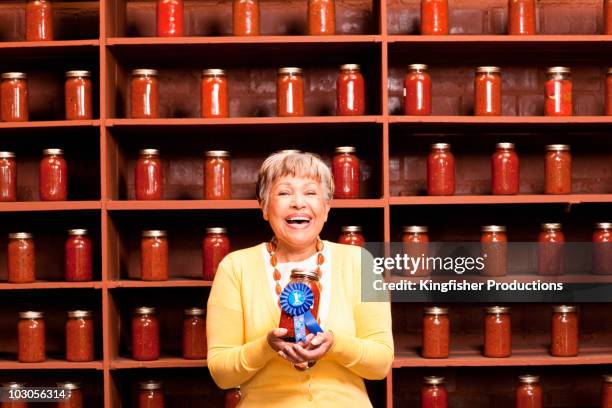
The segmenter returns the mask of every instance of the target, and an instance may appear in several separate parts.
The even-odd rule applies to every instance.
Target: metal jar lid
[[[25,311],[23,312],[19,312],[19,318],[22,319],[40,319],[44,318],[44,312],[36,311]]]
[[[158,71],[154,69],[135,69],[132,71],[132,75],[135,76],[156,76],[158,75]]]
[[[205,157],[229,157],[230,155],[229,151],[221,150],[213,150],[209,151],[206,151],[205,153]]]
[[[539,383],[540,379],[540,377],[536,375],[522,375],[520,376],[519,377],[519,382],[525,384],[530,384]]]
[[[414,225],[410,226],[403,226],[402,230],[404,234],[405,233],[427,233],[428,231],[428,227],[426,226],[419,226]]]
[[[142,237],[147,237],[145,238],[154,237],[165,237],[167,236],[167,232],[164,230],[144,230],[146,231],[142,231]]]
[[[437,385],[444,384],[445,380],[445,377],[439,376],[427,376],[423,378],[423,383],[427,385]]]
[[[501,149],[514,149],[516,144],[507,142],[501,142],[503,143],[498,143],[496,144],[496,148]]]
[[[5,158],[15,158],[15,154],[14,152],[4,151],[0,151],[0,159]]]
[[[16,233],[12,233],[8,234],[8,238],[11,239],[32,239],[32,235],[31,233],[23,232],[18,232]]]
[[[542,223],[541,225],[541,229],[544,230],[561,230],[562,226],[561,227],[561,223]]]
[[[302,153],[302,151],[297,149],[286,149],[278,151],[278,153],[285,154],[298,154]]]
[[[160,153],[158,149],[142,149],[140,150],[139,151],[139,155],[147,155],[158,156]]]
[[[344,64],[340,66],[340,70],[349,70],[356,71],[360,70],[360,65],[358,64]]]
[[[441,149],[446,150],[450,149],[450,144],[448,143],[435,143],[431,145],[432,150],[433,149]]]
[[[505,226],[495,225],[486,225],[488,226],[483,226],[481,229],[482,232],[506,232],[506,228]]]
[[[444,315],[448,314],[448,308],[446,307],[425,307],[424,310],[424,314],[429,315]]]
[[[84,236],[88,234],[88,230],[86,229],[72,229],[68,230],[68,235],[71,236]]]
[[[570,149],[570,145],[564,144],[552,144],[550,145],[546,145],[545,149],[547,150],[545,151],[569,151]]]
[[[476,73],[499,73],[501,72],[501,68],[496,66],[481,66],[476,68]]]
[[[491,307],[487,307],[485,310],[487,314],[505,314],[509,313],[510,309],[509,307],[497,306],[489,306]]]
[[[134,309],[134,314],[139,315],[150,315],[155,313],[156,311],[154,307],[138,307]]]
[[[225,76],[226,74],[225,70],[221,69],[206,69],[202,71],[202,76]]]
[[[26,384],[22,382],[6,382],[0,384],[3,388],[18,389],[24,388]]]
[[[88,310],[75,310],[71,311],[68,311],[67,314],[69,318],[90,318],[93,316],[93,312]]]
[[[2,73],[0,76],[3,79],[25,79],[27,78],[27,74],[26,73],[18,72],[5,72],[7,73]]]
[[[575,313],[577,310],[576,306],[562,305],[558,305],[560,306],[555,306],[553,307],[553,311],[556,313]]]
[[[291,279],[296,278],[300,278],[300,277],[309,279],[317,281],[319,280],[319,275],[315,272],[317,271],[307,271],[303,269],[299,268],[295,268],[291,270],[291,274],[290,277]]]
[[[342,226],[341,228],[341,232],[346,233],[358,233],[362,232],[362,227],[360,226]]]
[[[303,74],[303,70],[301,68],[293,67],[283,67],[278,70],[278,74],[280,75],[285,74],[301,75]]]
[[[62,388],[68,390],[74,390],[82,388],[80,382],[74,382],[70,381],[68,382],[60,382],[56,383],[57,385],[57,387]]]
[[[612,68],[608,68],[607,72],[608,76],[610,74],[612,74]]]
[[[595,228],[600,229],[611,229],[612,227],[612,223],[606,222],[595,223]]]
[[[206,233],[209,234],[225,234],[227,231],[228,230],[224,227],[208,227],[210,228],[206,228]]]
[[[335,150],[336,153],[354,153],[356,152],[356,148],[352,146],[339,146],[341,147],[336,147]]]
[[[189,308],[184,310],[184,314],[187,316],[201,316],[205,314],[205,310],[202,308]]]
[[[603,381],[605,382],[612,383],[612,375],[602,375]]]
[[[43,155],[63,155],[64,153],[63,149],[57,148],[51,148],[47,149],[44,149],[43,151]]]
[[[157,390],[162,388],[162,383],[159,381],[148,380],[150,381],[147,381],[139,382],[139,388],[142,390]]]
[[[408,69],[411,70],[423,71],[428,69],[428,65],[424,64],[410,64],[409,66],[408,64]]]
[[[91,72],[86,70],[71,70],[73,71],[68,71],[66,72],[66,76],[67,78],[76,77],[89,77],[91,76]]]
[[[571,73],[571,69],[569,67],[565,67],[557,66],[555,67],[551,67],[547,69],[547,74],[569,74]]]

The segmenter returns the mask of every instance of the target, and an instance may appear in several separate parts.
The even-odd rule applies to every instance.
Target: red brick
[[[493,8],[488,14],[488,24],[485,26],[488,27],[488,33],[502,35],[507,33],[508,15],[507,6],[502,8]]]
[[[450,34],[483,34],[485,10],[479,9],[459,9],[451,7],[449,19]]]
[[[603,99],[603,95],[593,94],[577,94],[575,91],[573,96],[574,108],[574,115],[604,115]]]
[[[502,67],[502,73],[503,89],[507,91],[538,91],[540,88],[539,80],[544,78],[540,78],[540,74],[537,68],[527,68],[522,66],[520,67]]]
[[[566,3],[561,5],[557,2],[548,4],[541,4],[540,13],[543,24],[543,34],[597,34],[597,19],[601,11],[599,7],[593,7],[592,2],[574,1],[571,3]]]
[[[460,109],[460,98],[457,96],[437,96],[433,95],[432,98],[432,111],[433,115],[459,115]]]
[[[518,101],[518,116],[539,116],[543,115],[544,97],[543,93],[539,95],[531,94],[529,95],[525,95],[519,96]]]
[[[516,96],[508,95],[502,95],[502,114],[506,116],[516,116],[517,114],[517,109],[516,104],[517,98]]]
[[[583,91],[593,91],[602,92],[604,91],[606,74],[607,69],[598,67],[582,67],[573,70],[572,76],[574,83],[574,90]]]

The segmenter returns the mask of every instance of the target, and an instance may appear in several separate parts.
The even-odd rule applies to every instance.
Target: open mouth
[[[285,219],[286,223],[293,227],[303,228],[304,227],[308,226],[311,222],[312,221],[311,217],[307,216],[292,216]]]

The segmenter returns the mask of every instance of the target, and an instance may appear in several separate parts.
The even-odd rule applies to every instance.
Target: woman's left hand
[[[318,333],[316,336],[308,335],[306,343],[296,343],[293,347],[296,354],[300,357],[307,361],[313,362],[322,358],[329,350],[332,346],[334,341],[333,332],[326,332]]]

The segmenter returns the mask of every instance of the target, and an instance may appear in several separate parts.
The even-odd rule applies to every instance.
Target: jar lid
[[[344,64],[340,66],[340,70],[360,70],[360,65],[358,64]]]
[[[134,309],[134,314],[139,315],[147,315],[154,314],[156,311],[154,307],[138,307]]]
[[[425,307],[424,310],[424,314],[439,315],[444,315],[448,314],[448,308],[446,307]]]
[[[519,377],[519,382],[525,384],[529,384],[538,383],[540,379],[539,376],[533,375],[522,375],[520,376]]]
[[[596,223],[595,226],[598,229],[608,229],[612,228],[612,223],[606,222],[599,222],[601,223]]]
[[[448,143],[435,143],[431,145],[432,150],[433,149],[450,149],[450,144]]]
[[[562,227],[561,223],[542,223],[541,225],[541,229],[544,230],[560,230]]]
[[[154,390],[161,389],[163,384],[159,381],[148,380],[150,381],[147,381],[139,382],[139,386],[141,390]]]
[[[71,311],[68,311],[67,314],[69,318],[88,318],[93,316],[93,312],[88,310],[75,310]]]
[[[603,381],[606,382],[612,382],[612,375],[602,375]]]
[[[44,312],[36,311],[25,311],[23,312],[19,312],[19,318],[22,319],[40,319],[44,317]]]
[[[545,149],[548,151],[569,151],[570,149],[570,145],[564,144],[553,144],[549,145],[546,145]]]
[[[482,232],[506,232],[506,228],[505,226],[493,225],[486,225],[488,226],[483,226],[481,229]]]
[[[297,149],[286,149],[278,151],[278,153],[285,154],[298,154],[302,153],[302,151]]]
[[[135,69],[132,71],[132,75],[135,76],[156,76],[158,75],[158,71],[154,69]]]
[[[301,75],[303,72],[304,71],[300,68],[294,67],[283,67],[278,70],[278,74],[292,74]]]
[[[15,154],[14,152],[4,151],[0,151],[0,158],[15,158]]]
[[[63,149],[55,148],[51,148],[47,149],[44,149],[43,151],[43,155],[63,155],[64,152]]]
[[[88,230],[86,229],[72,229],[68,230],[68,235],[71,236],[84,236],[88,234]]]
[[[481,66],[476,68],[476,73],[499,73],[501,72],[501,68],[496,66]]]
[[[550,74],[567,74],[571,73],[571,69],[568,67],[564,67],[559,66],[555,67],[551,67],[547,69],[547,73]]]
[[[424,64],[412,64],[408,65],[408,67],[409,70],[426,70],[428,69],[428,65]]]
[[[507,142],[501,142],[503,143],[498,143],[496,144],[496,148],[503,149],[514,149],[516,144]]]
[[[423,383],[429,385],[436,385],[443,384],[445,381],[445,377],[439,376],[427,376],[423,378]]]
[[[607,73],[608,74],[612,74],[612,68],[608,68]]]
[[[576,306],[562,305],[558,305],[560,306],[555,306],[553,307],[553,311],[556,313],[573,313],[577,311],[577,310]]]
[[[403,226],[402,230],[404,234],[405,233],[427,233],[428,231],[428,227],[426,226],[419,226],[414,225],[410,226]]]
[[[362,231],[362,227],[360,226],[343,226],[342,225],[341,230],[343,233],[360,232]]]
[[[139,155],[159,155],[160,153],[158,149],[143,149],[139,150]]]
[[[223,227],[208,227],[210,228],[206,228],[206,233],[209,234],[223,234],[227,233],[227,228]]]
[[[509,313],[510,309],[509,307],[497,306],[490,306],[485,309],[487,314],[504,314]]]
[[[336,147],[335,150],[336,153],[354,153],[356,152],[356,148],[353,146],[339,146],[341,147]]]
[[[57,387],[62,388],[68,390],[74,390],[82,388],[80,382],[59,382],[55,384],[57,384]]]
[[[30,239],[32,238],[32,234],[31,233],[23,232],[18,232],[16,233],[10,233],[8,236],[9,239]]]
[[[26,384],[21,382],[5,382],[7,383],[2,383],[0,384],[3,388],[18,389],[24,388]]]
[[[201,316],[205,314],[205,310],[202,308],[187,308],[189,309],[184,309],[184,314],[187,316]]]
[[[67,71],[66,73],[66,76],[67,78],[72,77],[89,77],[91,76],[91,72],[86,70],[75,70],[71,71]]]
[[[307,271],[303,269],[299,268],[295,268],[291,270],[291,274],[290,277],[291,279],[301,277],[317,281],[319,280],[319,275],[315,272],[317,271]]]
[[[142,237],[165,237],[167,236],[167,232],[163,230],[144,230],[146,231],[142,231]]]
[[[230,155],[229,151],[221,150],[212,150],[210,151],[206,151],[205,154],[206,157],[229,157]]]
[[[5,72],[7,73],[2,73],[1,76],[2,79],[25,79],[27,78],[27,74],[20,72]]]
[[[225,76],[226,74],[225,70],[221,69],[205,69],[207,70],[203,70],[202,75],[205,76]]]

